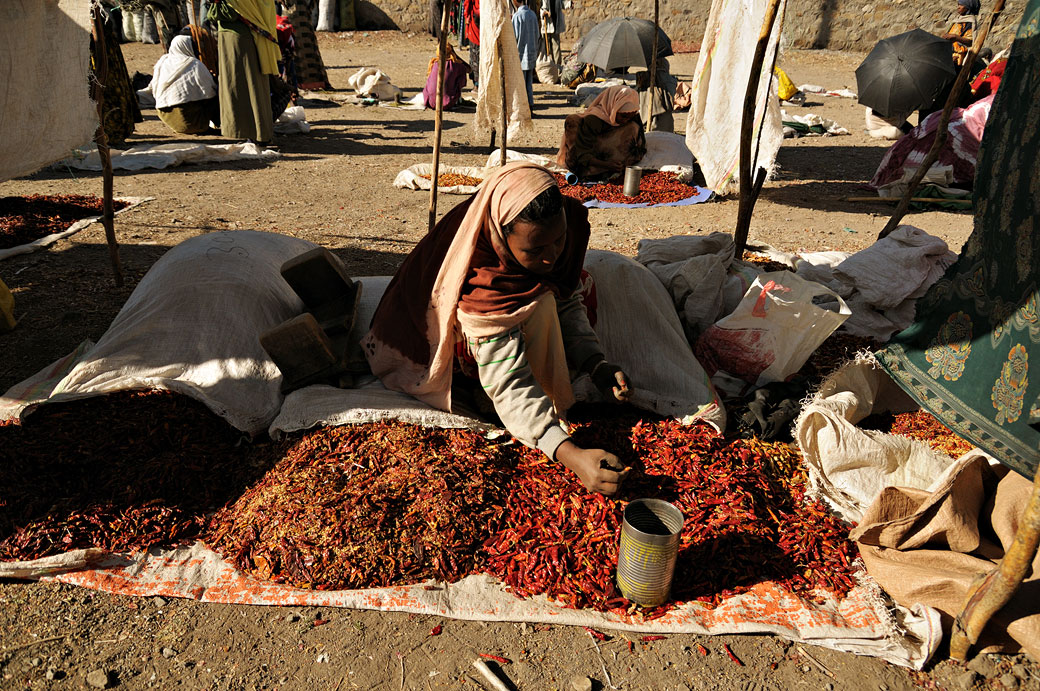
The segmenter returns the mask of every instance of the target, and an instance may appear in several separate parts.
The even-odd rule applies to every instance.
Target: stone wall
[[[876,0],[872,3],[865,0],[789,0],[784,33],[791,47],[867,51],[881,38],[917,28],[937,33],[945,32],[955,7],[955,0]],[[429,0],[358,0],[360,28],[397,28],[403,30],[423,31],[429,28]],[[618,16],[653,17],[653,0],[571,0],[571,7],[566,13],[568,27],[567,38],[573,40],[602,20]],[[660,25],[672,39],[696,45],[702,40],[711,0],[659,0]],[[1008,46],[1024,10],[1025,0],[1009,0],[1003,17],[987,43],[995,51]],[[984,11],[992,7],[992,2],[983,2]]]

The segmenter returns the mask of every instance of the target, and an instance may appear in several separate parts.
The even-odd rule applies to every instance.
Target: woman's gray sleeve
[[[580,295],[577,291],[566,299],[557,300],[557,309],[564,346],[572,369],[577,370],[593,356],[599,356],[596,360],[604,358],[604,354],[595,332],[589,322],[588,316]]]
[[[490,338],[467,338],[467,343],[477,362],[480,383],[494,405],[496,411],[509,432],[527,446],[538,449],[553,459],[559,445],[570,438],[555,413],[552,401],[534,377],[527,360],[525,342],[522,330],[518,327]]]

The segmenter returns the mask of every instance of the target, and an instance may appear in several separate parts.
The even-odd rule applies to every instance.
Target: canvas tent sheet
[[[83,0],[62,0],[47,2],[36,0],[4,0],[0,7],[0,81],[0,181],[28,174],[66,156],[71,150],[92,140],[98,124],[96,106],[89,96],[89,43],[91,22],[89,4]]]

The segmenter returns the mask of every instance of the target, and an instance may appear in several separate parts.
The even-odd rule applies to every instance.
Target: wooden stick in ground
[[[997,0],[994,9],[979,35],[973,38],[972,46],[965,55],[963,65],[955,80],[943,109],[936,131],[936,135],[932,145],[909,182],[903,198],[886,225],[878,235],[878,239],[884,238],[898,226],[908,210],[913,197],[927,173],[936,160],[948,137],[949,121],[953,110],[958,102],[970,76],[971,68],[984,44],[992,27],[1004,8],[1005,0]]]
[[[444,84],[446,69],[446,51],[448,24],[448,3],[445,2],[442,13],[438,50],[438,73],[436,95],[435,128],[429,209],[428,232],[432,232],[436,221],[436,217],[440,155],[442,134]]]
[[[1034,477],[1033,490],[1027,507],[1017,529],[1014,541],[996,567],[992,571],[976,581],[969,591],[964,608],[954,621],[950,647],[950,657],[957,660],[965,660],[970,649],[976,642],[988,622],[1011,598],[1025,577],[1030,572],[1040,541],[1040,471]]]
[[[751,154],[752,150],[756,99],[766,51],[778,12],[780,0],[769,0],[753,58],[745,98],[741,124],[739,166],[739,199],[737,220],[734,236],[737,257],[742,256],[747,241],[754,204],[765,178],[764,169],[758,175],[758,180],[753,179]]]
[[[105,41],[103,21],[99,10],[93,12],[93,34],[95,46],[95,67],[93,88],[99,120],[99,124],[95,138],[103,174],[103,206],[102,219],[116,286],[123,287],[123,276],[119,255],[118,245],[114,230],[114,177],[107,137],[104,128],[104,96],[103,89],[108,77],[107,60],[107,47]]]
[[[655,0],[654,5],[654,30],[652,44],[652,51],[651,60],[649,68],[648,106],[645,121],[645,127],[647,131],[651,130],[654,102],[654,98],[656,89],[656,78],[658,53],[659,11],[659,0]]]
[[[500,35],[497,45],[497,54],[500,72],[500,85],[502,94],[501,107],[501,130],[500,165],[504,166],[507,161],[507,132],[508,118],[505,68],[504,65],[504,55],[501,36]]]
[[[191,0],[191,13],[190,24],[197,27],[200,24],[198,7],[197,0]]]

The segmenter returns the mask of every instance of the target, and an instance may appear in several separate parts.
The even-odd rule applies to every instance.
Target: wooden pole
[[[1034,477],[1032,494],[1016,532],[1015,539],[999,563],[992,571],[976,580],[969,591],[964,608],[954,621],[950,646],[950,657],[957,660],[965,660],[970,649],[976,642],[988,622],[1011,598],[1025,577],[1030,571],[1040,543],[1040,471]]]
[[[428,232],[432,232],[436,222],[436,217],[440,155],[442,134],[444,81],[446,70],[446,51],[448,24],[448,3],[444,3],[442,12],[438,50],[438,74],[436,94],[435,127],[435,134],[433,154],[433,166],[431,176],[431,183],[429,209]]]
[[[777,17],[780,0],[769,0],[762,26],[753,57],[745,98],[741,124],[739,166],[739,199],[737,221],[734,233],[736,252],[735,256],[739,259],[742,255],[747,242],[753,209],[766,175],[765,169],[760,169],[753,179],[751,154],[755,115],[756,98],[767,46]]]
[[[658,54],[659,10],[659,0],[655,0],[654,5],[654,30],[652,44],[652,51],[651,60],[649,68],[648,107],[645,122],[645,128],[648,132],[651,128],[653,113],[654,99],[656,88],[656,78]]]
[[[104,128],[104,96],[103,89],[108,77],[108,59],[102,18],[99,10],[95,8],[93,12],[93,32],[95,47],[95,71],[93,88],[99,120],[99,125],[96,131],[95,138],[103,174],[103,206],[102,219],[116,286],[122,288],[124,281],[119,255],[118,245],[114,230],[114,177],[107,137]]]
[[[938,123],[935,138],[931,147],[919,165],[914,175],[910,180],[902,199],[886,225],[878,235],[878,239],[884,238],[898,226],[908,210],[913,197],[927,173],[938,158],[940,152],[948,137],[948,128],[951,115],[969,79],[972,67],[988,36],[989,32],[1004,8],[1005,0],[997,0],[988,21],[978,36],[973,39],[972,46],[965,55],[964,61],[951,89]]]
[[[500,165],[504,166],[507,161],[507,134],[508,116],[505,67],[504,66],[502,39],[500,35],[497,45],[497,54],[500,72],[500,85],[502,94],[501,107],[501,130]]]

